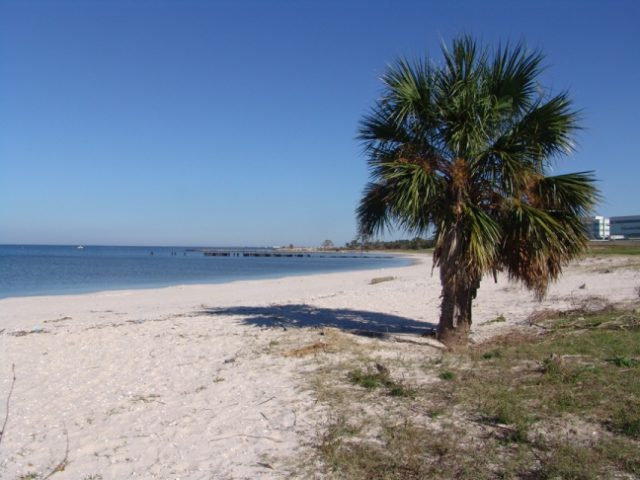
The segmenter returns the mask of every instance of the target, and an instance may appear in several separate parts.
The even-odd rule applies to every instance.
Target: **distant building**
[[[640,215],[633,215],[631,216],[624,216],[610,217],[610,236],[617,239],[623,238],[626,239],[640,239]]]
[[[603,216],[594,216],[592,217],[587,217],[584,221],[585,226],[587,230],[589,238],[595,240],[604,240],[609,239],[611,233],[610,228],[610,219]]]

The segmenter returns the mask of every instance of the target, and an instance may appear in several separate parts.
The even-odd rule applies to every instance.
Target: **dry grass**
[[[327,343],[319,341],[302,347],[293,349],[288,351],[283,354],[283,356],[288,357],[302,357],[310,355],[318,354],[320,352],[327,352]]]
[[[383,365],[372,350],[346,351],[339,361],[323,362],[313,383],[318,400],[329,406],[332,413],[327,426],[313,444],[317,464],[322,465],[322,478],[359,479],[402,479],[425,478],[496,479],[500,478],[557,479],[640,478],[640,324],[638,313],[607,310],[593,315],[575,311],[564,315],[539,316],[536,321],[543,329],[511,333],[476,346],[445,353],[437,353],[422,361],[410,357],[395,360],[389,351],[377,353],[388,359]],[[398,386],[410,394],[394,395],[391,391]]]

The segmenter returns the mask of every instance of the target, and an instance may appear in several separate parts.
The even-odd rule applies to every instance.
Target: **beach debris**
[[[31,330],[20,330],[8,333],[8,334],[13,336],[20,337],[32,334],[49,333],[48,331],[43,329],[39,327],[35,327]]]
[[[486,322],[485,322],[486,324],[497,323],[506,322],[506,317],[502,314],[500,314],[500,315],[493,319]]]
[[[133,402],[151,403],[154,402],[162,404],[166,404],[160,400],[159,401],[160,395],[156,394],[148,394],[146,395],[133,395],[130,400]]]
[[[585,289],[586,287],[586,283],[583,283],[577,288],[581,289]]]
[[[376,277],[370,280],[369,285],[373,285],[384,282],[395,280],[396,277],[392,276],[385,276],[381,277]]]
[[[65,316],[57,319],[44,320],[43,324],[44,323],[54,323],[66,321],[71,319],[73,318],[69,316]]]
[[[235,357],[230,357],[232,358],[225,359],[223,363],[226,364],[235,363],[236,359]]]

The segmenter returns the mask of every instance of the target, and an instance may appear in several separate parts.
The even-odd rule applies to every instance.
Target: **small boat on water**
[[[75,248],[79,249],[84,249],[84,246],[80,245]]]

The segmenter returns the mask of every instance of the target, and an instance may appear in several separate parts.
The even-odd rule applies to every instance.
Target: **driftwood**
[[[406,336],[402,336],[394,335],[391,340],[402,343],[407,343],[419,345],[432,347],[437,349],[446,350],[447,346],[437,340],[431,338],[423,337]]]
[[[539,323],[553,317],[550,317],[548,313],[542,312],[538,317],[532,316],[529,319],[529,324],[545,330],[557,331],[562,330],[595,330],[599,329],[614,330],[623,330],[640,328],[640,317],[634,314],[626,313],[611,320],[599,322],[585,323],[583,318],[579,318],[575,320],[560,324],[546,325]]]
[[[448,348],[442,343],[434,339],[423,336],[417,336],[413,334],[408,334],[404,335],[400,334],[390,334],[385,332],[381,332],[364,330],[355,330],[348,332],[361,336],[386,340],[402,343],[407,343],[431,347],[444,350]]]
[[[1,444],[6,428],[8,422],[10,410],[10,402],[11,398],[14,388],[16,380],[15,369],[15,364],[12,364],[12,381],[8,395],[6,401],[6,407],[5,418],[2,427],[0,431],[0,444]]]

